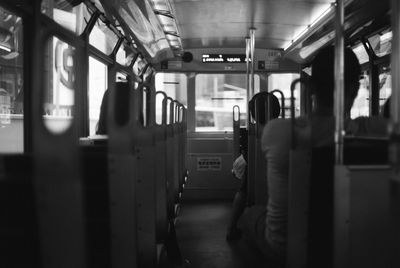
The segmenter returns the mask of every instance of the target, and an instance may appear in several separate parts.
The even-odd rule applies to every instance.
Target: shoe
[[[241,239],[242,233],[243,232],[239,229],[235,228],[229,231],[228,232],[226,236],[226,240],[229,242],[231,241],[235,241]]]

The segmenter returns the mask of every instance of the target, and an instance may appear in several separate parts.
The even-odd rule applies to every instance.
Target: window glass
[[[392,33],[392,31],[388,29],[388,30],[382,32],[373,36],[372,36],[368,39],[375,53],[378,57],[384,56],[391,53]]]
[[[89,115],[89,135],[93,135],[96,133],[96,129],[99,118],[100,110],[101,105],[104,93],[106,90],[108,81],[107,80],[107,66],[93,57],[89,57],[89,87],[88,93]]]
[[[119,48],[116,55],[116,61],[120,64],[124,66],[128,66],[131,64],[134,57],[134,53],[127,47],[123,44],[119,47]]]
[[[43,116],[46,127],[53,133],[62,133],[68,129],[72,122],[74,101],[75,79],[75,69],[74,60],[75,48],[55,37],[53,37],[47,41],[47,51],[48,55],[45,70],[45,79],[44,110],[44,114]]]
[[[90,2],[94,3],[95,6],[103,13],[105,13],[104,9],[100,1],[101,0],[93,0]]]
[[[232,131],[233,113],[233,106],[237,105],[240,107],[241,115],[240,114],[241,125],[246,125],[247,121],[247,105],[246,74],[198,74],[195,79],[196,101],[195,109],[196,115],[196,131]],[[255,92],[258,92],[260,88],[260,79],[257,74],[254,78]]]
[[[380,107],[384,107],[383,106],[391,95],[392,89],[392,81],[391,77],[390,66],[385,65],[387,66],[380,66],[379,69],[379,82],[380,88],[379,97],[379,101]]]
[[[15,153],[24,151],[23,142],[23,112],[23,97],[24,93],[23,68],[23,32],[22,19],[9,11],[0,7],[0,28],[1,32],[0,45],[0,152]]]
[[[362,64],[369,61],[369,56],[365,49],[363,44],[361,43],[359,43],[359,44],[352,48],[354,53],[355,53],[358,59],[360,64]]]
[[[179,101],[179,102],[187,107],[187,78],[185,74],[179,73],[157,73],[155,77],[156,91],[162,91],[166,93],[170,97],[175,100]],[[156,122],[160,124],[162,115],[161,111],[162,105],[160,104],[156,106]],[[159,102],[162,99],[161,94],[158,94]]]
[[[85,5],[82,3],[74,7],[67,1],[47,0],[42,0],[41,7],[41,12],[46,15],[65,28],[79,35],[83,32],[91,16],[88,11]]]
[[[369,116],[369,96],[370,84],[369,77],[369,73],[366,69],[366,71],[364,71],[360,77],[360,85],[357,97],[356,98],[351,109],[351,113],[350,114],[352,119],[356,118],[360,116]]]
[[[277,89],[281,90],[284,95],[285,99],[284,107],[285,109],[285,117],[290,117],[290,110],[291,104],[290,100],[291,96],[290,88],[292,81],[300,77],[299,73],[276,73],[268,75],[268,90],[269,92]],[[298,83],[294,92],[295,102],[295,117],[300,116],[300,87],[299,83]],[[278,100],[282,108],[281,98],[277,94]]]
[[[99,19],[98,19],[93,29],[90,34],[89,39],[89,43],[104,53],[108,55],[111,54],[118,40],[118,37]]]

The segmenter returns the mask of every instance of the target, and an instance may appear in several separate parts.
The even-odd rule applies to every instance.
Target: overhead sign
[[[202,57],[202,62],[205,63],[245,63],[246,61],[246,55],[244,54],[203,54]]]

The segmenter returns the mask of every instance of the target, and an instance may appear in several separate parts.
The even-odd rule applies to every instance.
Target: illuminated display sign
[[[244,54],[203,54],[202,57],[202,62],[205,63],[245,63],[246,61],[246,55]]]

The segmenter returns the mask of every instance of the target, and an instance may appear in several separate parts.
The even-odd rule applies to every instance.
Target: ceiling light
[[[325,21],[328,16],[333,14],[334,13],[336,4],[334,3],[330,3],[332,4],[323,5],[319,10],[312,14],[311,15],[311,19],[312,23],[306,26],[303,26],[297,29],[296,33],[293,35],[296,37],[284,45],[284,49],[285,51],[289,48],[313,29],[316,25],[322,21]],[[329,5],[329,7],[326,6]]]

